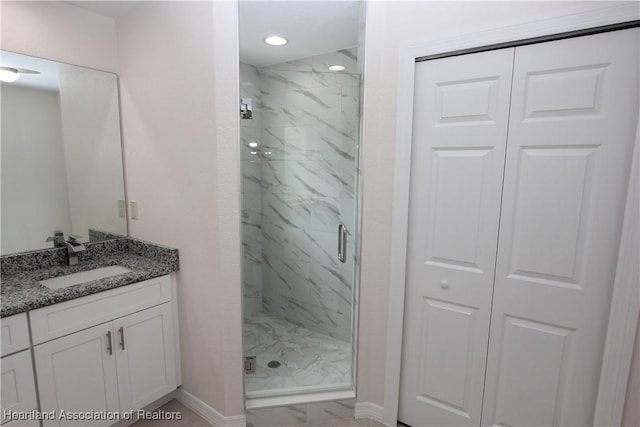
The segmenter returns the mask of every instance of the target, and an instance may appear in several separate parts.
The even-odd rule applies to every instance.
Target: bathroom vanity
[[[117,76],[112,73],[2,50],[2,66],[21,74],[2,86],[2,130],[2,237],[0,242],[2,353],[2,426],[83,426],[126,425],[129,417],[135,422],[135,412],[170,394],[181,383],[176,288],[176,272],[179,267],[177,250],[122,236],[128,234],[127,218],[137,219],[137,209],[128,215],[125,195]]]
[[[1,257],[2,277],[2,426],[37,425],[40,420],[43,426],[84,425],[98,426],[111,425],[126,419],[132,414],[170,393],[181,383],[177,317],[176,272],[179,266],[177,250],[127,238],[86,244],[87,250],[80,254],[80,262],[74,266],[65,265],[65,249],[52,249],[5,256]]]

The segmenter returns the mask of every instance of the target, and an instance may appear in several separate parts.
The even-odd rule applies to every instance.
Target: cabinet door
[[[68,414],[105,411],[112,413],[119,410],[116,370],[115,345],[111,321],[64,337],[62,337],[34,347],[38,387],[42,411],[56,411],[56,415],[63,411]],[[113,424],[113,421],[106,420],[91,422],[62,419],[58,415],[55,420],[44,421],[45,426],[89,425],[94,426]]]
[[[29,339],[28,322],[26,312],[0,319],[1,329],[0,337],[1,339],[1,353],[3,357],[9,354],[14,353],[29,347]]]
[[[3,415],[2,418],[2,424],[11,419],[5,411],[18,412],[27,412],[37,408],[37,403],[31,355],[29,349],[16,354],[2,358],[1,363],[2,370],[1,377],[1,403]]]
[[[129,315],[114,321],[114,329],[116,336],[119,393],[121,410],[126,411],[141,408],[177,388],[176,375],[175,354],[172,311],[170,302],[161,305]]]
[[[486,426],[507,425],[581,426],[592,425],[620,238],[631,161],[638,117],[640,31],[633,29],[520,47],[516,49],[497,264],[482,424]]]

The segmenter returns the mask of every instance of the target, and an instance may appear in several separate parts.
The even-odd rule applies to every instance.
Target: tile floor
[[[172,400],[153,412],[174,412],[180,414],[180,420],[175,419],[171,420],[140,420],[130,426],[133,427],[208,427],[212,427],[205,420],[176,400]]]
[[[132,427],[212,427],[206,421],[177,401],[172,400],[157,410],[168,412],[180,412],[182,420],[164,420],[160,421],[152,420],[142,420],[133,424]],[[340,420],[323,421],[311,424],[303,424],[280,426],[277,427],[381,427],[384,425],[372,420],[364,419],[344,419]],[[276,427],[274,426],[255,425],[252,427]]]
[[[347,389],[351,387],[352,368],[351,344],[292,324],[280,318],[262,312],[244,320],[244,356],[257,356],[257,365],[256,374],[246,374],[246,389],[248,398],[256,398],[281,394],[291,394],[330,389]],[[272,361],[280,362],[280,366],[272,369],[266,365]]]
[[[244,355],[257,355],[257,366],[256,373],[247,375],[246,389],[249,397],[260,397],[268,395],[298,393],[328,389],[350,388],[352,373],[351,344],[292,324],[282,319],[262,312],[245,320]],[[210,427],[206,421],[176,400],[172,400],[157,410],[167,412],[175,412],[180,414],[181,420],[141,420],[132,425],[136,427]],[[289,424],[276,427],[379,427],[384,425],[368,419],[339,419],[341,420],[322,421],[310,424]],[[281,365],[276,368],[269,368],[266,364],[276,359]],[[277,426],[258,425],[254,423],[253,427],[275,427]]]

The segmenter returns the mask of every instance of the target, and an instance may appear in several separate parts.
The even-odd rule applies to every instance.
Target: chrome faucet
[[[65,241],[64,234],[62,231],[58,230],[53,231],[54,235],[53,236],[49,236],[46,240],[46,242],[50,242],[52,241],[54,242],[54,246],[55,248],[64,247],[65,245]]]
[[[82,251],[86,250],[86,247],[81,243],[76,240],[76,236],[64,236],[64,242],[67,249],[68,257],[68,265],[72,266],[78,264],[78,253]]]
[[[78,264],[78,253],[87,249],[85,246],[77,240],[80,236],[73,235],[69,235],[65,236],[61,230],[55,230],[53,236],[48,237],[46,241],[49,242],[54,241],[54,247],[57,248],[66,247],[68,256],[68,265],[72,266]]]

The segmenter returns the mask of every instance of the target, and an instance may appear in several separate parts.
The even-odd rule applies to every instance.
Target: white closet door
[[[516,49],[509,131],[494,299],[482,424],[488,426],[586,426],[592,424],[620,236],[631,156],[638,115],[639,31],[634,29],[520,47]]]
[[[412,154],[407,283],[405,308],[399,420],[413,426],[438,425],[479,425],[481,411],[500,206],[513,56],[513,48],[421,63],[416,65],[416,89]]]

